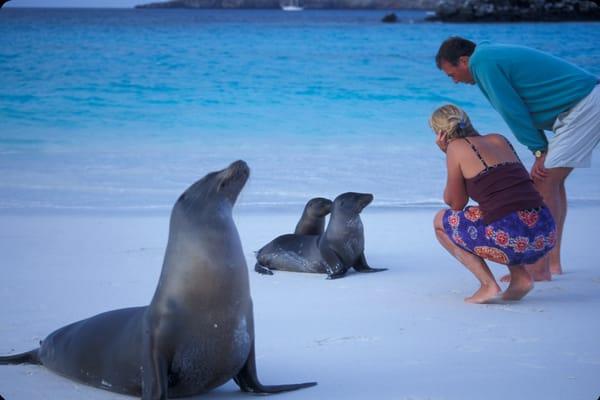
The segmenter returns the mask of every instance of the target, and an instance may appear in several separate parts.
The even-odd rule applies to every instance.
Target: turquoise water
[[[444,182],[444,159],[433,143],[426,119],[434,108],[449,101],[465,107],[479,131],[511,133],[475,86],[455,85],[435,67],[433,58],[441,41],[451,35],[529,45],[556,54],[600,75],[600,23],[504,24],[423,24],[424,12],[415,11],[397,12],[403,22],[389,25],[378,22],[386,11],[310,11],[287,13],[281,11],[141,10],[52,10],[8,8],[0,13],[0,210],[168,210],[181,191],[201,175],[241,158],[252,167],[252,177],[240,200],[245,207],[276,207],[302,204],[312,196],[334,196],[345,191],[373,192],[376,207],[439,205]],[[569,196],[575,202],[600,204],[600,154],[596,151],[592,169],[577,170],[569,180]],[[532,158],[523,147],[517,147],[527,164]]]

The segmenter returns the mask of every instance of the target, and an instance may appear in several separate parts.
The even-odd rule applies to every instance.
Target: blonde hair
[[[435,110],[432,114],[428,122],[435,133],[445,132],[447,141],[448,140],[465,137],[474,136],[478,134],[472,125],[468,116],[462,109],[452,104],[447,104]]]

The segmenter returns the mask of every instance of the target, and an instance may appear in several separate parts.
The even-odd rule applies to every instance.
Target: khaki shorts
[[[570,110],[558,116],[553,126],[554,136],[549,139],[548,152],[545,161],[545,168],[572,167],[570,168],[591,167],[592,151],[600,141],[600,83],[584,98]]]

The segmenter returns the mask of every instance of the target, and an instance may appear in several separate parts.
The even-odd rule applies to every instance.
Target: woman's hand
[[[444,154],[446,152],[448,144],[447,137],[447,133],[443,131],[439,132],[436,132],[436,138],[435,142],[436,144]]]

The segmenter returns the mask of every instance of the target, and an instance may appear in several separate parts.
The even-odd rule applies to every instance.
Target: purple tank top
[[[534,186],[529,174],[520,161],[503,163],[493,166],[488,166],[483,159],[476,148],[469,140],[465,138],[486,168],[477,175],[469,179],[465,179],[467,194],[478,203],[483,215],[484,224],[489,224],[515,211],[539,207],[544,205],[542,198]]]

